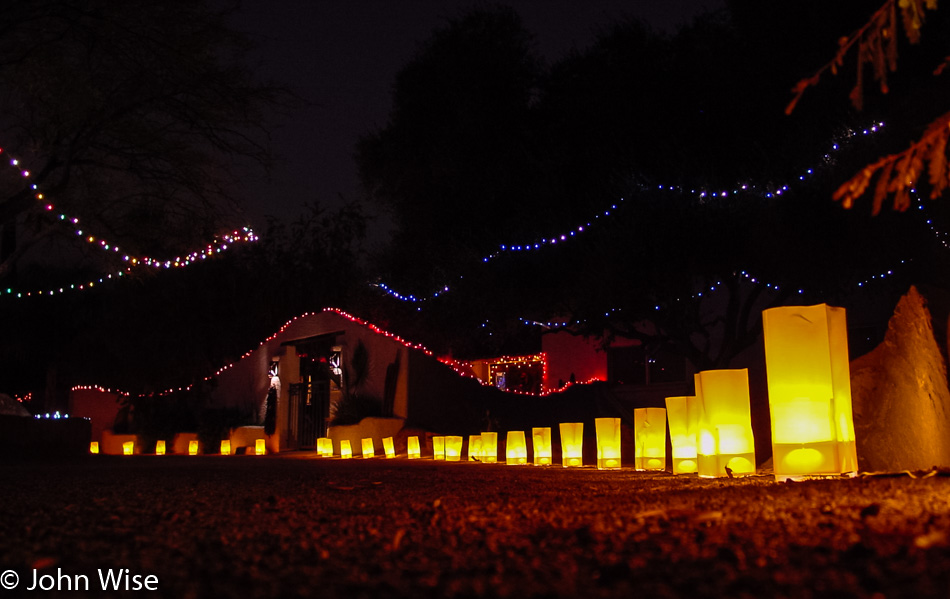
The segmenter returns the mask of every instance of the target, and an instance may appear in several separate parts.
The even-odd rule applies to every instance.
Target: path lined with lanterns
[[[17,482],[17,493],[0,496],[0,520],[35,508],[72,517],[80,524],[50,533],[41,526],[0,538],[0,559],[15,552],[8,543],[30,547],[79,572],[115,558],[111,542],[90,555],[61,553],[84,535],[83,522],[116,521],[138,529],[139,550],[121,555],[125,568],[153,567],[164,591],[181,597],[212,587],[216,596],[287,596],[306,586],[301,595],[325,598],[367,596],[713,597],[752,596],[813,597],[945,596],[950,579],[950,472],[939,469],[874,476],[858,474],[851,410],[844,309],[823,305],[773,308],[763,313],[775,477],[756,469],[746,369],[702,371],[695,376],[696,395],[666,398],[666,406],[634,410],[634,460],[624,454],[618,418],[595,418],[596,460],[587,461],[583,423],[472,435],[406,435],[403,453],[402,437],[318,439],[316,451],[240,459],[200,455],[198,439],[175,438],[176,452],[199,456],[156,459],[100,458],[76,461],[38,477],[32,465],[2,474]],[[266,455],[266,437],[232,437],[220,442],[220,454]],[[180,489],[191,480],[192,493],[155,493],[155,489]],[[127,456],[136,453],[134,440],[122,445]],[[673,453],[665,454],[668,429]],[[227,571],[225,582],[209,573]]]
[[[784,306],[763,311],[764,340],[769,390],[774,477],[778,480],[858,474],[858,461],[852,411],[845,309],[822,304],[814,306]],[[708,478],[755,475],[757,468],[751,413],[748,369],[718,369],[694,374],[695,396],[666,397],[665,405],[634,409],[635,469],[660,472],[667,470],[667,429],[672,447],[672,474],[696,474]],[[362,459],[374,458],[380,445],[386,459],[396,459],[395,437],[323,438],[316,439],[316,456],[352,459],[357,442]],[[435,461],[461,461],[465,440],[461,435],[407,435],[404,455],[409,459],[421,459],[423,445]],[[622,468],[621,418],[594,418],[596,437],[596,466],[600,471]],[[241,427],[219,442],[221,455],[232,455],[241,447],[246,454],[265,455],[269,441],[262,427]],[[561,463],[565,468],[583,466],[584,422],[559,423]],[[470,461],[498,463],[499,432],[488,431],[468,437],[465,451]],[[552,431],[548,426],[531,429],[532,464],[542,466],[553,464]],[[528,464],[527,431],[506,430],[504,460],[507,465]],[[109,446],[105,453],[136,454],[136,437],[110,434],[102,440]],[[176,453],[199,454],[199,439],[196,433],[179,433],[172,441]],[[146,450],[164,456],[167,439]],[[99,441],[93,441],[89,451],[99,453]]]
[[[42,464],[12,461],[0,462],[0,475],[13,484],[0,498],[0,563],[27,581],[34,566],[40,573],[89,574],[94,582],[96,568],[128,568],[132,573],[157,576],[161,597],[316,597],[328,599],[356,597],[666,597],[937,597],[949,587],[950,477],[865,477],[780,484],[761,476],[725,480],[594,468],[509,467],[399,459],[323,459],[297,453],[295,457],[198,457],[128,458],[107,456]],[[102,596],[73,590],[70,597]]]

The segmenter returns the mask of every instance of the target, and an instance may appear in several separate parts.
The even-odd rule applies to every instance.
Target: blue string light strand
[[[625,198],[621,198],[608,207],[594,215],[591,219],[557,235],[546,237],[525,243],[515,244],[501,244],[495,251],[482,257],[480,263],[487,264],[505,254],[517,254],[539,250],[566,242],[592,229],[598,221],[615,216],[623,207],[626,202]],[[750,183],[737,183],[730,188],[714,191],[707,189],[686,189],[680,186],[660,184],[656,186],[657,190],[690,195],[701,202],[709,199],[722,198],[733,198],[741,194],[757,196],[762,199],[772,199],[783,195],[789,191],[789,184],[772,187]],[[850,129],[833,140],[829,150],[822,155],[821,161],[825,163],[830,162],[832,154],[842,151],[855,139],[873,135],[883,130],[885,126],[885,122],[875,122],[869,127],[859,130]],[[404,293],[398,291],[388,284],[380,281],[372,284],[387,295],[400,301],[420,305],[429,300],[438,298],[451,290],[451,284],[445,284],[437,290],[424,295]],[[804,182],[816,174],[817,168],[807,168],[797,178],[799,182]],[[460,275],[452,279],[456,283],[464,277]],[[643,191],[654,188],[641,187]]]

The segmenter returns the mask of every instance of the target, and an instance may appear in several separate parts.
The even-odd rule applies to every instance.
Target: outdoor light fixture
[[[551,432],[551,427],[537,427],[532,429],[532,438],[533,460],[534,465],[550,465],[552,461]]]
[[[221,455],[230,455],[231,449],[230,440],[221,440],[220,445],[220,451]]]
[[[193,456],[198,454],[199,446],[199,442],[196,440],[190,440],[188,446],[188,453]]]
[[[352,451],[350,441],[346,439],[340,441],[341,455],[341,459],[348,459],[352,458]]]
[[[697,412],[695,396],[678,396],[665,398],[672,451],[672,466],[673,474],[689,474],[697,472],[697,437],[696,430],[698,423],[698,418],[690,418],[691,412]]]
[[[382,439],[386,459],[392,459],[396,457],[394,447],[393,437],[386,437]]]
[[[583,423],[559,423],[559,430],[561,439],[562,455],[562,467],[578,467],[583,466]]]
[[[90,442],[90,445],[89,450],[91,454],[98,454],[99,452],[99,442],[92,441],[94,442]]]
[[[634,409],[635,455],[635,464],[636,470],[643,471],[665,470],[666,464],[666,409],[662,408],[651,407]]]
[[[432,436],[433,452],[433,460],[445,460],[445,436]]]
[[[595,418],[595,426],[597,446],[597,466],[599,470],[612,469],[620,469],[621,465],[621,445],[620,422],[620,418]]]
[[[777,480],[815,475],[836,475],[857,473],[857,461],[852,411],[846,317],[846,309],[821,304],[813,306],[789,306],[763,310],[763,327],[771,422],[774,473]]]
[[[374,450],[374,443],[372,438],[361,438],[361,454],[363,459],[372,458],[375,456]]]
[[[703,477],[721,477],[730,474],[755,474],[754,438],[751,423],[748,377],[748,369],[703,371],[694,375],[699,426],[697,451],[698,455],[698,474]]]
[[[134,441],[127,441],[122,444],[123,451],[123,455],[133,455],[134,449]]]
[[[409,436],[407,439],[407,455],[408,459],[419,459],[421,455],[419,440],[418,436]]]
[[[480,435],[470,435],[468,445],[468,461],[479,461],[481,458],[481,439]]]
[[[326,437],[322,437],[317,439],[317,453],[319,457],[333,457],[333,444],[332,439]]]
[[[256,455],[266,455],[266,444],[265,439],[259,439],[261,438],[255,440],[255,451]]]
[[[480,436],[481,438],[481,451],[482,461],[486,463],[497,463],[497,432],[482,432]]]
[[[527,463],[527,453],[526,440],[524,431],[508,431],[506,441],[506,465],[521,465]]]
[[[460,461],[462,450],[463,438],[460,436],[446,436],[444,439],[444,457],[445,461]]]
[[[166,442],[163,440],[156,441],[155,455],[165,455],[166,451]]]

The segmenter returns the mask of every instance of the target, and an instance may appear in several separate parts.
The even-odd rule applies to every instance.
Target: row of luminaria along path
[[[777,480],[857,474],[857,458],[852,412],[845,309],[824,305],[794,306],[774,308],[762,312],[769,399],[774,474]],[[672,473],[713,477],[755,475],[756,466],[747,369],[705,370],[694,375],[695,396],[666,397],[665,406],[634,409],[635,470],[664,471],[667,467],[667,430],[672,451]],[[595,418],[597,468],[603,470],[621,469],[621,420],[617,418]],[[562,467],[584,467],[583,450],[584,422],[559,423]],[[498,463],[498,432],[485,432],[467,437],[466,459],[484,463]],[[461,436],[431,436],[431,459],[450,462],[462,460],[465,439]],[[551,427],[531,428],[532,464],[540,466],[553,465]],[[515,466],[529,463],[525,431],[507,431],[504,462]],[[317,439],[317,456],[353,458],[350,440],[340,440],[337,452],[330,437]],[[407,437],[406,458],[423,458],[419,436]],[[363,458],[375,458],[375,439],[362,438],[360,452]],[[385,458],[397,458],[393,436],[381,439]],[[247,453],[264,455],[264,440],[259,438]],[[231,455],[230,441],[221,441],[221,454]],[[123,453],[131,455],[134,450],[132,440],[123,444]],[[191,440],[187,453],[198,454],[198,442]],[[164,441],[160,441],[155,454],[165,454]],[[98,452],[98,443],[92,443],[91,452]]]
[[[822,304],[814,306],[787,306],[763,311],[763,321],[771,423],[774,474],[777,480],[857,474],[857,457],[852,413],[845,309]],[[666,408],[657,407],[634,409],[635,469],[645,471],[666,469],[667,429],[672,448],[672,474],[699,474],[702,478],[756,474],[756,467],[747,368],[701,371],[694,375],[695,396],[666,397]],[[597,469],[617,469],[621,467],[620,418],[596,418]],[[582,467],[583,423],[559,423],[562,467]],[[485,432],[469,436],[467,450],[468,460],[489,463],[498,462],[498,432]],[[460,436],[433,436],[431,453],[434,460],[458,461],[462,458],[464,439]],[[552,431],[548,427],[531,429],[533,465],[552,465]],[[525,431],[507,431],[504,461],[511,466],[529,463]],[[407,458],[421,458],[419,437],[408,437]],[[332,442],[324,437],[317,448],[322,456],[334,456]],[[373,457],[373,439],[362,439],[363,457]],[[383,440],[386,458],[395,458],[392,437]],[[339,455],[344,458],[353,456],[348,441],[343,440]]]

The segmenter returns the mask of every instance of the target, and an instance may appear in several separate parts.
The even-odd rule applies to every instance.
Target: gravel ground
[[[622,471],[399,460],[331,460],[290,454],[264,457],[242,456],[94,456],[69,462],[9,463],[0,467],[4,491],[0,497],[0,570],[12,570],[20,577],[17,590],[0,590],[0,597],[180,597],[185,598],[340,597],[950,597],[950,477],[883,477],[779,483],[767,476],[713,480]],[[158,591],[102,591],[99,569],[156,577]],[[35,570],[43,586],[58,585],[61,590],[30,590]],[[4,571],[0,583],[9,584],[12,576]]]

